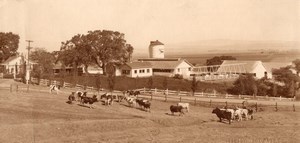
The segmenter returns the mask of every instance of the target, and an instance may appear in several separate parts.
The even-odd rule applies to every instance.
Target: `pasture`
[[[288,143],[299,142],[300,138],[299,133],[300,130],[299,109],[295,112],[291,111],[286,111],[274,112],[273,109],[265,108],[263,112],[254,112],[254,120],[238,122],[234,122],[230,125],[226,122],[222,123],[218,122],[216,115],[211,113],[213,108],[212,107],[190,106],[190,111],[183,116],[179,116],[175,112],[175,116],[170,115],[169,106],[176,103],[151,100],[151,113],[135,108],[129,107],[125,101],[119,103],[115,102],[112,106],[105,106],[100,102],[94,103],[94,110],[80,105],[79,103],[71,104],[66,103],[69,94],[62,94],[57,95],[44,92],[33,91],[29,92],[11,92],[0,87],[0,129],[1,133],[0,138],[0,142],[7,143],[11,142],[34,143],[47,142],[51,143],[56,142],[84,143],[91,142],[133,142],[131,143],[139,142],[143,143],[148,142],[155,142],[159,143],[170,142],[199,142],[203,143],[208,142],[235,142],[239,143],[254,142],[286,142]],[[91,97],[93,95],[87,94]]]

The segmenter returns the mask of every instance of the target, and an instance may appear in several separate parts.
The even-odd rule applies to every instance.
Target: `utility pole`
[[[30,74],[30,66],[29,59],[30,49],[32,49],[32,47],[30,47],[30,43],[34,41],[30,40],[26,40],[27,43],[28,41],[28,47],[26,48],[28,51],[27,59],[26,72],[26,84],[29,84]]]

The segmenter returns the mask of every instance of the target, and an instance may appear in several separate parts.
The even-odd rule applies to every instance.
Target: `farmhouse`
[[[150,62],[141,62],[135,61],[137,62],[132,62],[126,63],[120,66],[116,73],[117,76],[121,75],[134,78],[137,77],[148,77],[152,76],[153,72],[152,70],[152,66]],[[119,69],[119,73],[118,71]]]
[[[27,60],[28,59],[22,58],[24,57],[17,55],[19,56],[13,56],[7,59],[7,60],[0,64],[2,67],[3,65],[4,70],[5,70],[4,72],[8,74],[19,74],[21,70],[22,67],[20,66],[25,62],[26,64]],[[30,69],[32,69],[34,64],[38,64],[37,63],[30,61],[29,60]]]

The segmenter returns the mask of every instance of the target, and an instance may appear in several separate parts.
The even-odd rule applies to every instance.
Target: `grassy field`
[[[125,102],[117,103],[111,106],[105,106],[98,102],[94,104],[95,108],[91,109],[81,106],[77,103],[73,104],[66,104],[68,94],[62,94],[56,95],[43,92],[17,92],[10,93],[5,87],[9,87],[9,82],[1,82],[0,78],[0,122],[1,124],[0,129],[1,133],[0,138],[0,142],[7,143],[13,142],[16,143],[39,143],[44,142],[49,143],[58,142],[70,143],[119,142],[143,143],[147,142],[166,143],[182,142],[186,143],[193,142],[210,142],[251,143],[255,142],[280,143],[284,142],[289,143],[296,143],[300,141],[299,130],[300,129],[299,110],[295,112],[287,111],[274,112],[273,110],[267,108],[263,111],[254,114],[254,120],[238,122],[233,122],[230,126],[226,122],[220,123],[215,115],[211,113],[212,107],[191,106],[191,111],[180,117],[170,115],[169,106],[175,103],[156,101],[152,101],[151,112],[146,112],[137,108],[128,107]],[[39,86],[34,87],[39,88]],[[46,88],[40,87],[42,89]]]

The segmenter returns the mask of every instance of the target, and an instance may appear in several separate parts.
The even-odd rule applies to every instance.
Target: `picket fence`
[[[250,99],[257,100],[262,100],[281,101],[293,101],[296,99],[292,98],[276,97],[260,96],[256,96],[254,99],[254,96],[246,95],[234,95],[217,93],[216,91],[212,92],[213,93],[195,92],[193,93],[189,91],[184,91],[176,90],[178,91],[166,89],[165,90],[161,89],[154,88],[152,89],[147,88],[143,87],[145,88],[135,89],[135,90],[145,94],[160,95],[171,95],[180,97],[183,96],[191,96],[207,98],[218,98],[233,99],[237,99],[252,100]],[[74,87],[75,89],[82,90],[97,91],[97,88],[92,86],[88,86],[77,84],[74,85],[70,83],[66,82],[61,83],[60,81],[44,79],[40,79],[39,83],[36,78],[32,78],[31,80],[32,82],[43,86],[56,85],[60,85],[64,88],[72,88]],[[111,93],[114,93],[119,94],[124,92],[116,90],[115,90]],[[101,88],[100,91],[108,91],[108,90]]]

